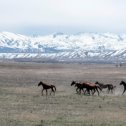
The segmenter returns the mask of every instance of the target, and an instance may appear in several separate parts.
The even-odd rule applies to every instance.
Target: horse
[[[123,95],[126,90],[126,82],[122,81],[121,80],[120,85],[123,85],[124,87],[124,89],[122,95]]]
[[[94,83],[85,83],[85,82],[83,84],[89,93],[90,96],[90,91],[92,91],[92,90],[95,91],[91,94],[94,95],[94,93],[97,91],[98,94],[99,96],[99,90],[101,91],[102,90],[100,86]],[[98,89],[100,89],[98,90]]]
[[[82,91],[83,91],[85,95],[86,91],[87,91],[90,96],[90,91],[92,91],[92,96],[97,90],[98,96],[99,94],[98,88],[99,89],[101,90],[100,86],[96,84],[92,83],[82,82],[82,83],[74,81],[72,81],[71,86],[74,85],[75,85],[76,88],[77,86],[76,91],[77,93],[79,88],[80,94],[82,89]],[[86,90],[84,91],[84,87]]]
[[[47,90],[50,89],[51,89],[50,96],[53,91],[54,95],[56,91],[56,87],[53,85],[49,85],[45,83],[44,84],[41,80],[38,84],[38,86],[42,85],[43,88],[41,93],[42,93],[43,96],[43,91],[46,90],[46,94],[47,96],[48,92]]]
[[[72,87],[74,85],[76,88],[76,92],[80,94],[81,94],[81,90],[82,91],[84,92],[84,88],[82,84],[80,82],[72,81],[71,84]],[[79,90],[79,91],[78,92],[78,90]]]
[[[110,90],[111,92],[112,94],[113,92],[113,90],[117,87],[112,85],[113,84],[106,84],[100,83],[97,81],[94,83],[97,84],[101,87],[101,89],[107,88],[109,94]]]

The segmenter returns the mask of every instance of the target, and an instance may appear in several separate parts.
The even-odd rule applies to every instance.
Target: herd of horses
[[[98,81],[94,83],[86,82],[80,82],[72,81],[71,86],[73,86],[73,84],[76,88],[76,92],[80,94],[81,94],[81,92],[82,90],[84,94],[87,94],[92,95],[90,94],[94,95],[95,92],[97,92],[99,96],[99,92],[103,90],[105,88],[107,88],[108,92],[109,94],[109,92],[113,92],[113,90],[117,87],[112,85],[113,84],[107,84],[99,83]]]
[[[107,84],[99,83],[98,81],[94,83],[86,82],[82,82],[72,81],[71,84],[71,86],[75,86],[76,88],[76,92],[77,94],[81,94],[83,91],[84,95],[94,95],[94,94],[96,91],[99,96],[99,94],[103,89],[107,89],[108,94],[109,93],[111,92],[112,94],[115,89],[117,87],[112,84]],[[40,86],[41,84],[42,88],[41,94],[43,95],[43,91],[45,90],[46,91],[46,95],[48,95],[48,90],[51,89],[50,95],[51,95],[53,91],[54,95],[56,91],[56,86],[54,85],[50,85],[45,83],[41,81],[38,83],[38,86]],[[124,89],[122,95],[123,95],[126,90],[126,82],[122,81],[121,80],[120,85],[123,85],[124,87]]]

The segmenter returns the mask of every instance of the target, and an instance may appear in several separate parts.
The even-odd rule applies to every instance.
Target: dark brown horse
[[[71,85],[72,87],[74,85],[76,88],[76,92],[79,94],[81,94],[81,90],[82,91],[85,93],[83,85],[79,82],[73,81],[72,80]]]
[[[74,85],[76,86],[74,87],[77,87],[76,91],[78,91],[78,89],[81,93],[81,89],[84,93],[85,95],[86,90],[90,96],[90,90],[92,92],[92,96],[97,90],[98,96],[99,94],[98,88],[99,89],[101,90],[100,86],[94,83],[89,83],[85,82],[79,83],[80,82],[76,83],[76,81],[72,81],[71,86]],[[85,91],[83,90],[86,89]]]
[[[50,96],[53,91],[55,95],[56,89],[57,88],[53,85],[49,85],[45,83],[44,84],[41,80],[38,84],[38,86],[42,85],[43,88],[41,93],[42,93],[43,96],[43,91],[46,90],[46,94],[47,96],[48,92],[47,90],[50,89],[51,89]]]
[[[90,95],[90,91],[94,90],[94,93],[92,93],[92,95],[97,91],[98,94],[99,95],[99,90],[101,91],[102,90],[100,86],[94,83],[83,83],[83,84],[86,88]],[[98,89],[100,89],[98,90]]]
[[[113,84],[106,84],[100,83],[97,81],[94,83],[97,84],[102,88],[100,89],[104,89],[107,88],[109,94],[110,92],[113,93],[113,90],[117,87],[112,85]]]
[[[123,85],[124,87],[124,89],[122,95],[123,95],[126,90],[126,82],[122,81],[121,80],[120,85]]]

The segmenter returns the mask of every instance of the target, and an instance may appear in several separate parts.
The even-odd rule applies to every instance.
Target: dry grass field
[[[55,64],[47,63],[49,64],[26,63],[5,63],[1,62],[0,65],[0,126],[126,126],[126,96],[121,94],[123,90],[123,87],[119,85],[120,81],[122,80],[126,81],[126,67],[122,67],[118,68],[113,65],[108,65],[92,64],[88,65],[82,64]],[[111,83],[117,86],[113,94],[107,94],[106,91],[100,93],[99,97],[96,93],[94,96],[85,96],[82,94],[80,95],[76,94],[75,87],[70,86],[72,80],[93,82],[98,81],[105,83]],[[57,91],[55,95],[41,96],[41,87],[36,86],[41,79],[43,82],[56,85]]]

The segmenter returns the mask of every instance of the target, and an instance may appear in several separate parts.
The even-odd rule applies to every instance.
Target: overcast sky
[[[126,33],[126,0],[0,0],[0,32],[5,31],[17,33],[30,35],[35,34],[48,34],[56,32],[62,32],[71,34],[81,32],[107,32],[122,33]]]

